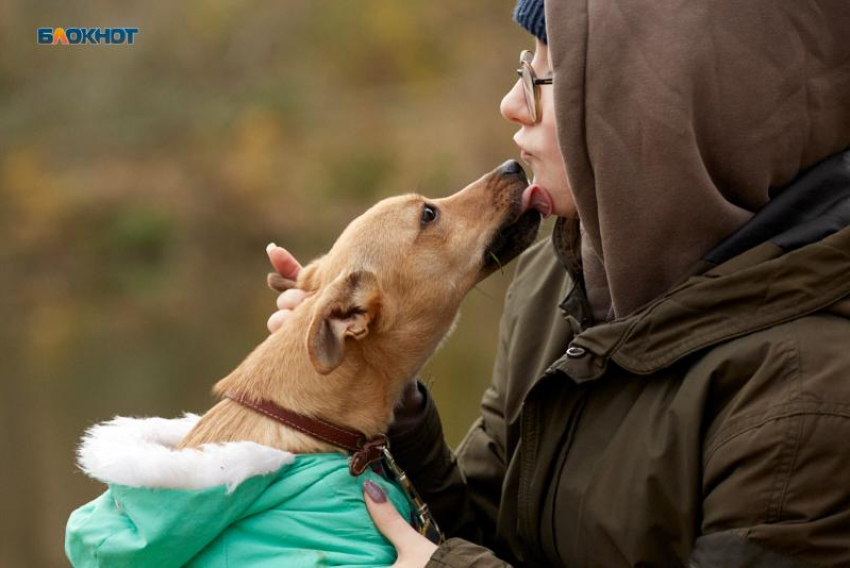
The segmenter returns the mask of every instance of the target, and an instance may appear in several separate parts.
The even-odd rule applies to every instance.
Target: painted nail
[[[368,480],[363,483],[365,491],[368,495],[371,500],[376,503],[385,503],[387,499],[386,495],[382,489],[372,481]]]
[[[278,247],[277,246],[274,242],[272,242],[268,244],[266,248],[266,251],[269,252],[274,249]]]

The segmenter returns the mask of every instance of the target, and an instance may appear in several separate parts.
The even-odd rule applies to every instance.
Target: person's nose
[[[531,117],[526,104],[521,82],[518,80],[513,87],[503,98],[500,105],[500,112],[505,119],[525,125],[532,125]]]

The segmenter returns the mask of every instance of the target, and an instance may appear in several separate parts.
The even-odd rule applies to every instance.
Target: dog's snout
[[[525,173],[521,165],[515,160],[508,160],[499,168],[501,173],[504,175],[520,175],[525,177]]]

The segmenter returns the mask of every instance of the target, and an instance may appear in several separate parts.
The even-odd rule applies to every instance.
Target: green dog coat
[[[404,518],[411,518],[412,509],[402,490],[369,468],[358,478],[349,474],[347,457],[334,453],[295,455],[250,442],[205,445],[202,449],[172,449],[198,420],[194,414],[175,420],[118,418],[89,429],[78,452],[80,467],[90,476],[109,485],[105,493],[72,513],[66,528],[65,551],[74,567],[115,566],[164,568],[169,566],[240,567],[392,566],[397,556],[394,548],[375,527],[364,504],[362,484],[367,478],[381,487]]]

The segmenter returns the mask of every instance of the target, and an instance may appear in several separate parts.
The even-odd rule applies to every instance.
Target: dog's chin
[[[498,269],[507,264],[532,244],[536,237],[541,221],[541,216],[539,212],[533,209],[529,209],[512,222],[504,225],[497,230],[491,242],[485,249],[483,256],[483,264],[479,274],[479,281],[484,279]]]

